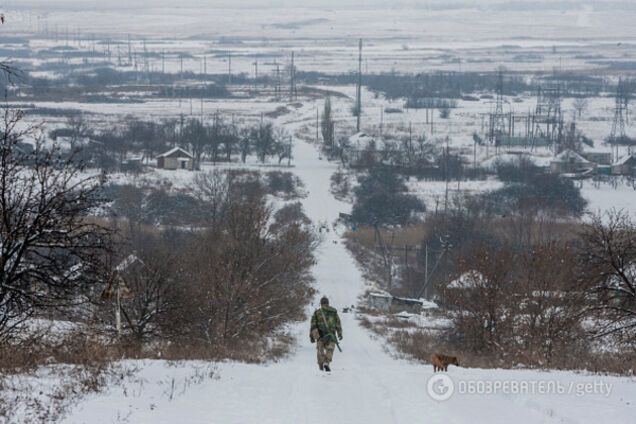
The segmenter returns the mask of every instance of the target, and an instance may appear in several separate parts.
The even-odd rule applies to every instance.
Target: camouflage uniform
[[[324,304],[317,310],[313,314],[311,321],[310,334],[310,340],[317,343],[317,358],[320,369],[323,369],[323,366],[331,363],[336,345],[336,336],[342,340],[342,331],[341,322],[336,309]]]

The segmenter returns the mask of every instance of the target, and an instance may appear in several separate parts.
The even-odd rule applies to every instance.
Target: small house
[[[179,147],[174,148],[157,156],[157,168],[162,169],[175,170],[179,169],[192,170],[194,169],[194,158],[192,154],[185,150]]]
[[[550,171],[555,174],[570,173],[581,173],[589,171],[596,168],[596,164],[586,159],[575,151],[567,149],[557,155],[550,163]]]
[[[633,176],[636,175],[636,154],[632,154],[625,156],[612,164],[611,169],[612,176],[613,175]]]
[[[586,152],[581,155],[586,159],[598,165],[611,165],[612,161],[611,153],[607,152]]]

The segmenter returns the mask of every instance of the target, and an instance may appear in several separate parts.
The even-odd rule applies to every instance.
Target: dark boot
[[[322,372],[324,370],[323,367],[323,365],[321,364],[319,364],[319,368]]]
[[[328,364],[324,364],[323,369],[324,367],[324,371],[328,372],[332,371],[331,370]]]

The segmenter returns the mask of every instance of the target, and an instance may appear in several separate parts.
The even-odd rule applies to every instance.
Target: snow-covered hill
[[[172,364],[162,361],[129,362],[140,369],[134,378],[101,394],[89,398],[71,410],[65,423],[180,423],[259,424],[334,423],[353,424],[420,423],[515,424],[558,423],[634,423],[636,415],[636,383],[634,379],[562,372],[545,372],[522,370],[487,370],[450,367],[448,375],[453,381],[438,381],[433,386],[434,393],[450,393],[450,384],[454,384],[454,394],[446,401],[436,401],[428,394],[428,381],[434,375],[431,367],[395,359],[387,352],[382,344],[359,325],[353,314],[341,314],[344,330],[343,353],[336,352],[332,374],[325,374],[316,367],[315,348],[308,340],[308,323],[302,323],[292,330],[298,335],[298,346],[289,358],[277,363],[262,365],[233,363],[203,364],[199,362]],[[327,295],[338,309],[355,303],[366,286],[354,260],[341,242],[339,234],[332,230],[325,234],[314,271],[320,296]],[[294,172],[303,179],[309,194],[303,202],[307,214],[317,223],[332,223],[340,212],[347,212],[350,206],[334,199],[329,191],[329,179],[337,166],[320,158],[313,146],[297,140]],[[478,392],[491,388],[492,394],[465,393],[471,388]],[[214,371],[214,379],[203,376],[211,366]],[[307,110],[307,116],[310,120],[314,111]]]

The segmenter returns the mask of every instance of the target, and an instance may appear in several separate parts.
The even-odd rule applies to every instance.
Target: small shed
[[[573,150],[567,149],[557,155],[550,163],[550,168],[551,172],[556,174],[567,173],[579,173],[588,171],[595,168],[596,164],[588,160]]]
[[[376,293],[370,293],[368,299],[368,305],[372,308],[385,311],[389,310],[392,302],[392,296],[387,293],[380,293],[374,292]]]
[[[389,311],[392,307],[396,307],[401,310],[413,313],[419,313],[425,305],[425,301],[422,299],[414,299],[401,297],[397,297],[385,292],[374,292],[368,294],[368,306],[378,310]]]
[[[192,154],[180,147],[177,147],[157,156],[157,168],[162,169],[175,170],[179,169],[194,170],[194,158]]]
[[[612,164],[611,169],[611,173],[614,175],[620,175],[629,176],[636,175],[636,154],[632,154],[625,156]]]

